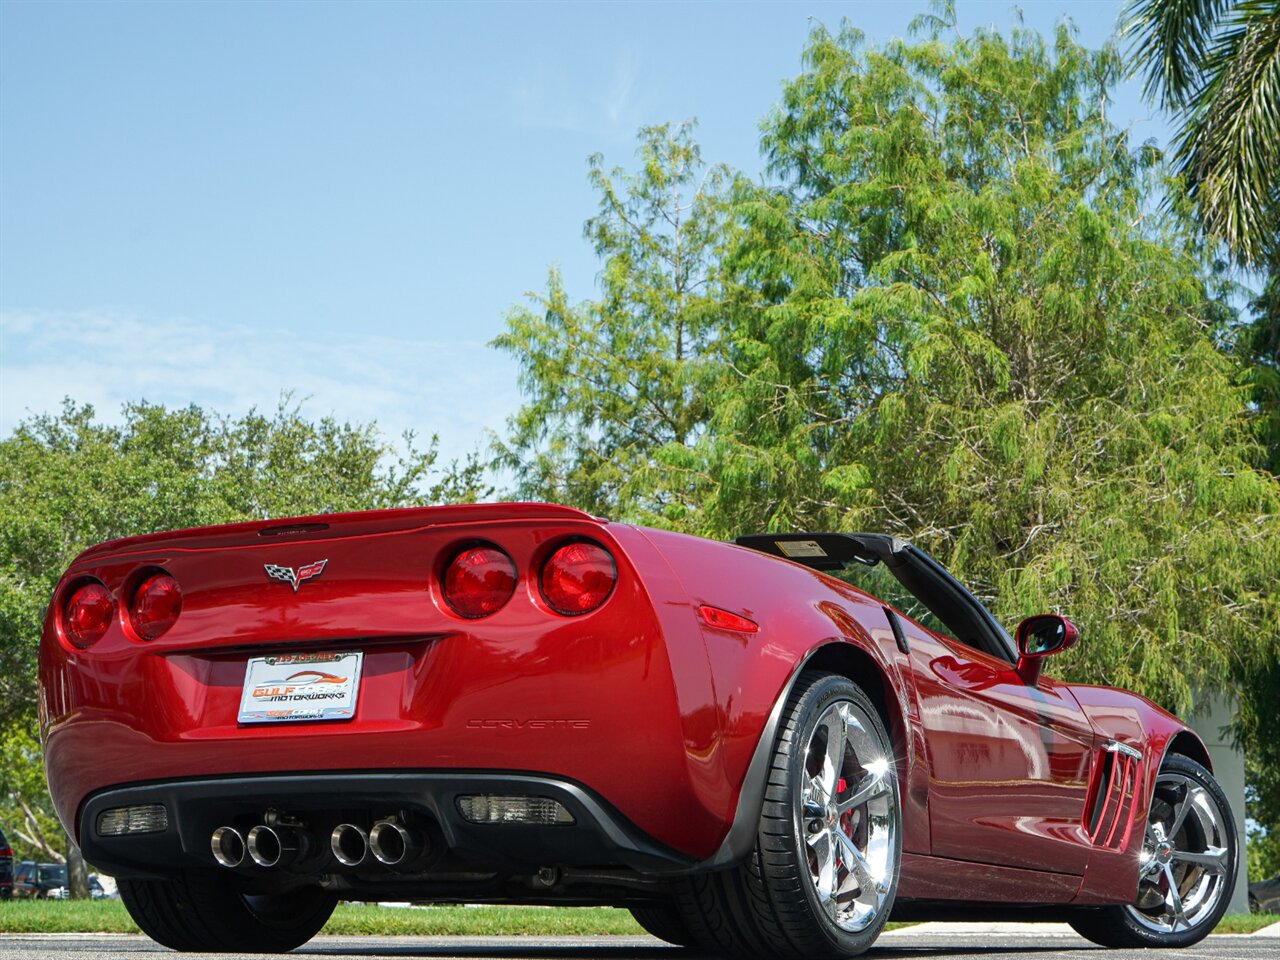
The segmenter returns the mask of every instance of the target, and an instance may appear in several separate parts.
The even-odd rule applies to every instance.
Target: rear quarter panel
[[[805,663],[855,663],[864,673],[863,685],[881,684],[867,693],[884,701],[887,725],[895,744],[904,811],[904,849],[928,852],[927,773],[924,746],[913,717],[919,717],[907,661],[898,649],[885,609],[879,601],[815,570],[745,548],[648,528],[642,534],[660,549],[688,597],[692,610],[705,603],[748,618],[760,625],[758,634],[745,634],[713,628],[699,622],[709,674],[708,707],[714,714],[719,736],[707,763],[726,782],[741,784],[772,708]]]

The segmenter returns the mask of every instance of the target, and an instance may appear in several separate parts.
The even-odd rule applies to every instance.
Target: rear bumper
[[[361,873],[378,867],[343,868],[328,852],[329,833],[340,823],[353,823],[367,829],[378,819],[396,814],[443,841],[442,855],[453,869],[518,873],[549,867],[622,867],[653,875],[680,873],[692,867],[695,861],[650,837],[589,788],[564,778],[520,772],[448,771],[343,772],[206,778],[114,787],[96,792],[84,804],[79,828],[84,856],[95,866],[115,876],[171,874],[181,870],[218,868],[211,849],[211,836],[219,826],[234,826],[243,833],[263,821],[264,812],[273,810],[298,820],[313,841],[313,853],[296,871]],[[573,815],[574,823],[556,825],[473,823],[462,815],[457,798],[477,794],[541,797],[558,802]],[[98,816],[113,808],[163,803],[169,823],[164,832],[105,837],[98,832]],[[268,870],[247,864],[241,870],[266,875]]]

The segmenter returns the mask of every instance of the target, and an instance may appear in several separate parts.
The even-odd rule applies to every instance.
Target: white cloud
[[[615,131],[621,129],[630,136],[638,124],[635,120],[635,109],[632,96],[636,86],[640,69],[639,58],[630,48],[624,48],[615,63],[613,80],[604,102],[604,112]]]
[[[584,88],[575,83],[568,70],[562,66],[537,63],[519,79],[511,93],[516,121],[523,126],[588,135],[595,140],[630,141],[641,123],[641,110],[635,99],[641,73],[641,58],[632,48],[624,47],[615,56],[611,80],[594,88]]]
[[[421,442],[438,432],[442,461],[463,456],[483,442],[485,429],[500,431],[506,418],[518,405],[514,363],[477,340],[405,340],[365,334],[309,339],[286,329],[208,326],[183,319],[154,320],[106,312],[55,313],[0,311],[0,436],[8,435],[19,420],[31,414],[57,411],[65,397],[93,404],[102,419],[117,420],[123,402],[143,400],[177,407],[192,403],[234,416],[254,407],[273,412],[284,392],[292,391],[306,415],[365,423],[374,421],[391,440],[413,429]]]

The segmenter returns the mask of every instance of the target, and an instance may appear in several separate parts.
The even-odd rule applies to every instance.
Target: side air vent
[[[1095,769],[1094,783],[1086,828],[1094,845],[1112,849],[1123,849],[1128,841],[1132,825],[1134,803],[1142,764],[1140,752],[1129,746],[1112,741],[1108,743]]]

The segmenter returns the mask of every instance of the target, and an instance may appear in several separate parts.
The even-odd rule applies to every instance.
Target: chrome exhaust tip
[[[330,846],[335,859],[341,864],[351,867],[358,866],[366,859],[370,848],[370,836],[364,829],[357,825],[346,823],[335,826],[330,837]]]
[[[266,868],[289,864],[301,857],[306,850],[307,844],[305,835],[292,827],[278,826],[273,827],[262,823],[250,830],[247,837],[247,848],[252,859],[258,866]]]
[[[243,863],[246,851],[245,839],[236,828],[229,826],[221,826],[214,831],[211,838],[211,845],[213,856],[220,865],[229,869],[238,867]]]
[[[368,836],[369,847],[379,862],[390,867],[402,866],[416,861],[424,850],[422,837],[396,821],[384,820],[375,824]]]

